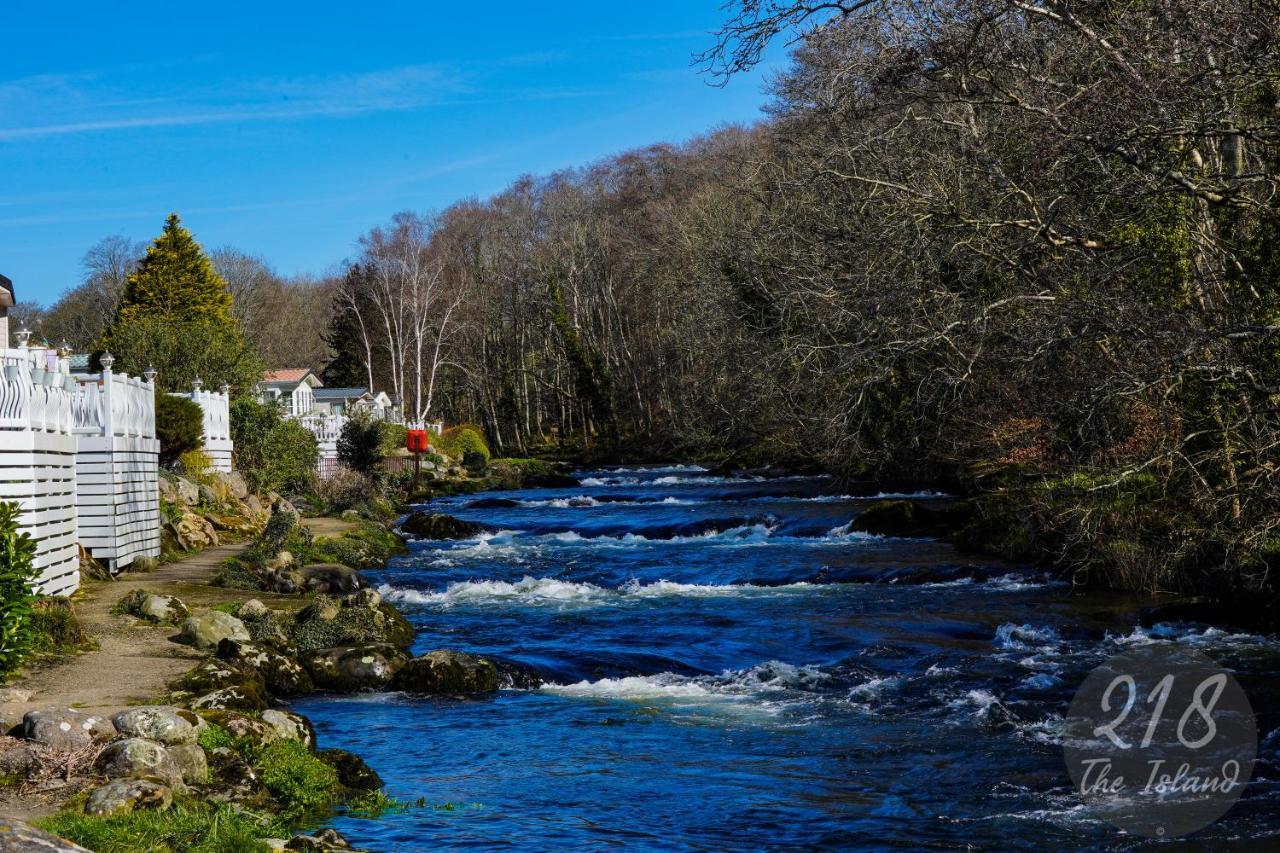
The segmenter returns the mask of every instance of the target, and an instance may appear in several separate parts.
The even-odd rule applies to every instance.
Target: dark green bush
[[[237,457],[237,467],[255,491],[302,492],[307,490],[314,478],[318,452],[314,436],[297,422],[283,418],[276,407],[240,397],[231,404],[231,433]]]
[[[367,414],[358,413],[345,421],[337,443],[337,451],[339,464],[351,470],[366,474],[371,473],[382,460],[383,424]]]
[[[167,467],[173,466],[183,454],[203,448],[203,413],[201,407],[189,398],[173,396],[167,393],[156,392],[156,435],[160,442],[160,463]]]
[[[36,547],[30,537],[18,527],[19,508],[15,503],[0,503],[0,681],[10,675],[20,666],[33,643],[32,609],[33,597],[31,587],[35,574],[33,563]]]

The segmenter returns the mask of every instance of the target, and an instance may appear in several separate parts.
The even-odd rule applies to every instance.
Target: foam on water
[[[433,592],[383,585],[378,589],[388,600],[398,603],[446,608],[464,605],[499,605],[512,603],[522,606],[598,606],[624,604],[629,601],[673,597],[708,598],[753,596],[757,597],[802,594],[821,589],[825,586],[804,582],[776,586],[740,585],[707,585],[680,583],[663,580],[645,584],[633,579],[615,590],[588,583],[578,583],[549,578],[526,577],[516,582],[494,580],[457,582],[449,584],[445,590]]]
[[[798,666],[777,661],[771,661],[746,670],[724,672],[718,675],[684,676],[667,672],[651,675],[610,678],[565,685],[542,685],[537,692],[573,699],[618,701],[658,706],[676,714],[752,716],[776,717],[815,700],[813,690],[830,677],[814,666]]]

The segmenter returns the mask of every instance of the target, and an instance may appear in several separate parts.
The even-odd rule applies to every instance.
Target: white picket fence
[[[234,448],[230,430],[229,393],[225,392],[203,391],[198,381],[190,393],[173,393],[173,396],[189,398],[200,406],[204,415],[203,427],[204,451],[210,458],[213,470],[224,473],[232,473],[232,456]]]
[[[80,376],[73,397],[73,427],[77,440],[76,479],[78,529],[81,545],[114,573],[141,557],[158,557],[161,549],[158,486],[159,443],[155,431],[155,387],[153,382],[104,369],[101,374]]]
[[[20,508],[19,525],[36,543],[34,588],[45,594],[70,594],[79,586],[79,554],[77,546],[76,487],[77,440],[73,432],[73,401],[77,382],[67,374],[67,364],[55,351],[36,348],[0,348],[0,500],[16,502]]]

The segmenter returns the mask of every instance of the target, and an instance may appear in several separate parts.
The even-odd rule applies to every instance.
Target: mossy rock
[[[170,699],[175,704],[198,708],[260,710],[266,707],[266,687],[262,677],[250,669],[238,667],[212,658],[198,665],[170,684]]]
[[[316,756],[335,769],[340,782],[345,788],[357,791],[377,791],[384,785],[379,775],[359,756],[342,749],[332,748],[318,751]]]
[[[917,502],[906,500],[881,500],[868,505],[850,524],[850,530],[880,535],[907,537],[933,535],[940,530],[940,519],[932,509]]]
[[[450,540],[472,538],[490,529],[486,525],[456,518],[445,514],[420,512],[413,512],[401,523],[401,529],[414,536],[430,540]]]
[[[335,647],[373,643],[384,643],[400,648],[408,648],[414,640],[414,628],[394,606],[381,602],[375,607],[342,607],[326,597],[322,596],[301,611],[285,631],[291,641],[302,653]]]
[[[495,691],[498,687],[498,670],[491,661],[465,653],[443,650],[436,650],[413,659],[401,667],[392,683],[394,689],[421,695],[461,696]]]

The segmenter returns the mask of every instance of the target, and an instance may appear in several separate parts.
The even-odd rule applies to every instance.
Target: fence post
[[[105,351],[99,359],[102,368],[103,398],[103,434],[109,438],[114,436],[113,378],[112,368],[114,363],[114,358],[109,351]]]

